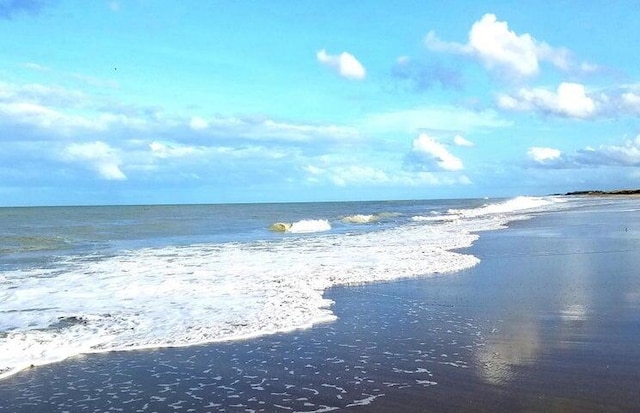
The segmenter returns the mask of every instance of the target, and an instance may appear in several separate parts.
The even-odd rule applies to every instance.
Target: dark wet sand
[[[605,212],[567,212],[514,223],[509,230],[484,233],[469,251],[483,259],[479,266],[453,275],[363,286],[335,288],[327,292],[339,321],[310,329],[251,340],[183,348],[81,356],[58,364],[31,369],[0,382],[0,412],[88,411],[162,412],[213,411],[328,411],[332,408],[372,412],[640,412],[640,213],[613,211]]]

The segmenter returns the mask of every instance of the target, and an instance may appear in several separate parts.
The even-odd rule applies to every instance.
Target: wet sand
[[[640,410],[640,212],[614,209],[566,212],[513,223],[507,230],[484,233],[469,251],[483,260],[477,267],[452,275],[361,286],[332,288],[326,295],[335,302],[336,322],[304,330],[244,341],[180,348],[89,355],[25,371],[0,382],[0,411],[15,412],[84,411],[168,412],[207,411],[330,411],[334,409],[374,412],[623,412]]]

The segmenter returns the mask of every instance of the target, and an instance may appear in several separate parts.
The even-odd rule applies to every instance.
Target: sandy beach
[[[469,251],[482,260],[478,266],[455,274],[366,285],[333,288],[326,293],[339,320],[309,329],[248,340],[190,347],[87,355],[21,372],[0,382],[0,412],[94,411],[160,412],[171,411],[321,411],[342,410],[382,412],[612,412],[635,411],[640,405],[637,374],[640,367],[640,275],[640,212],[617,207],[554,213],[512,223],[509,229],[484,233]]]

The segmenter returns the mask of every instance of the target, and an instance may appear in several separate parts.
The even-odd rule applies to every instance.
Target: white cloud
[[[412,145],[411,153],[416,162],[426,164],[427,167],[437,166],[437,168],[447,171],[458,171],[463,169],[463,164],[461,160],[449,152],[445,145],[439,142],[435,139],[423,133],[413,140]]]
[[[4,103],[0,102],[0,119],[5,118],[8,123],[16,123],[34,126],[39,128],[53,130],[55,134],[62,133],[68,133],[74,130],[101,130],[103,125],[94,122],[81,116],[68,114],[63,112],[37,103],[27,102],[18,102]]]
[[[136,134],[145,133],[181,133],[185,139],[201,139],[206,136],[223,139],[309,143],[320,141],[332,141],[337,142],[352,141],[362,138],[355,127],[327,124],[295,123],[261,117],[229,117],[219,116],[210,118],[169,116],[154,108],[115,104],[79,91],[55,86],[46,86],[38,84],[29,84],[23,85],[0,82],[0,124],[21,128],[28,126],[40,131],[37,137],[41,139],[57,139],[60,135],[69,136],[84,136],[88,133],[100,134],[100,139],[106,140],[117,135],[122,136],[123,131]]]
[[[457,135],[453,137],[453,142],[456,146],[465,147],[473,147],[474,143],[468,140],[462,136],[461,135]]]
[[[192,117],[189,123],[189,126],[194,130],[203,130],[208,128],[209,127],[209,123],[205,120],[199,117]]]
[[[474,23],[469,34],[469,45],[480,58],[485,66],[491,69],[498,67],[506,67],[523,76],[529,76],[537,74],[539,70],[536,42],[529,34],[518,35],[510,31],[506,22],[498,22],[495,15],[487,14],[479,21]]]
[[[316,58],[320,63],[337,71],[340,76],[350,79],[359,80],[365,79],[366,71],[363,65],[351,54],[347,52],[343,52],[339,55],[330,55],[323,49],[316,53]]]
[[[559,160],[562,154],[560,150],[552,148],[544,147],[530,147],[527,153],[528,157],[536,163],[543,164]]]
[[[527,33],[519,35],[509,29],[507,22],[499,21],[494,14],[485,14],[481,19],[473,24],[468,35],[468,42],[464,44],[443,41],[438,38],[433,31],[428,33],[425,39],[426,46],[431,50],[472,56],[478,59],[489,70],[496,71],[517,77],[530,77],[539,74],[541,61],[547,61],[559,69],[566,70],[570,67],[570,54],[567,49],[552,47],[546,43],[538,41]]]
[[[596,101],[587,94],[583,85],[576,83],[561,83],[555,92],[540,88],[525,88],[521,89],[514,95],[499,95],[496,102],[501,109],[520,111],[538,111],[564,117],[583,118],[589,118],[595,116],[597,107]]]
[[[74,107],[72,108],[82,107],[86,101],[86,97],[83,93],[73,90],[66,89],[58,86],[47,86],[39,84],[13,84],[0,81],[0,102],[6,105],[26,103],[34,105],[51,106],[64,106],[65,108]]]
[[[622,104],[625,109],[630,112],[634,114],[640,114],[640,94],[633,92],[626,92],[621,95]]]
[[[63,160],[70,162],[79,162],[98,172],[101,177],[107,180],[127,180],[126,176],[120,169],[121,160],[117,152],[106,143],[98,141],[87,143],[76,143],[68,145],[63,152]]]
[[[46,86],[38,84],[17,85],[0,82],[0,120],[7,124],[19,124],[33,127],[46,131],[50,136],[83,134],[88,131],[103,132],[115,126],[142,128],[159,119],[154,119],[155,114],[148,111],[139,111],[144,115],[136,114],[115,113],[104,110],[105,103],[99,98],[95,99],[82,92],[57,86]],[[118,109],[112,104],[113,110]]]

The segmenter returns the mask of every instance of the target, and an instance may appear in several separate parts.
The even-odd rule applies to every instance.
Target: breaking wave
[[[495,214],[507,214],[521,211],[530,210],[550,205],[558,202],[560,200],[551,198],[539,197],[534,197],[521,196],[498,203],[488,203],[479,208],[459,209],[452,209],[448,210],[448,214],[469,218],[485,216]]]
[[[292,223],[284,223],[280,222],[272,224],[269,229],[276,232],[305,233],[312,233],[329,231],[332,228],[328,220],[324,219],[320,219],[316,220],[302,220]]]

